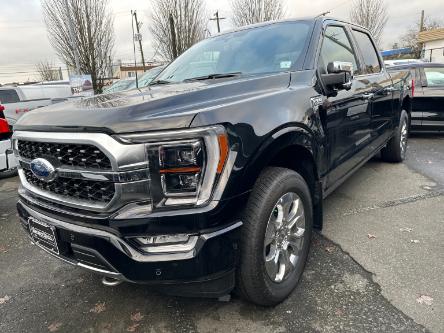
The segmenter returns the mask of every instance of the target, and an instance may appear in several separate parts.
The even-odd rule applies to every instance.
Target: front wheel
[[[397,163],[401,162],[405,159],[406,155],[407,148],[407,144],[409,132],[409,117],[406,111],[402,109],[401,113],[399,126],[397,127],[395,135],[391,138],[386,147],[381,150],[383,160],[389,162],[393,162]]]
[[[241,257],[238,269],[238,283],[237,287],[242,297],[256,304],[266,306],[276,305],[284,300],[296,286],[302,274],[309,251],[313,223],[311,198],[310,191],[303,177],[294,171],[283,168],[272,167],[264,170],[256,182],[244,212],[241,242]]]

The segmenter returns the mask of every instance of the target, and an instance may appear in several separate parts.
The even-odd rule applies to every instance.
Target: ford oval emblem
[[[35,158],[37,159],[32,160],[30,164],[30,168],[32,172],[35,176],[41,180],[49,182],[55,178],[56,174],[54,166],[47,160],[43,158]]]

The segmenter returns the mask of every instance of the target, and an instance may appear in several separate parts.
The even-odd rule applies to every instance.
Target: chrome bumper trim
[[[244,224],[240,221],[236,222],[222,229],[211,232],[198,235],[198,238],[195,245],[192,249],[187,248],[186,246],[182,249],[179,245],[175,247],[175,251],[167,253],[143,253],[134,247],[125,240],[113,233],[109,231],[91,228],[65,222],[46,216],[30,208],[21,202],[23,206],[29,213],[32,216],[56,227],[82,234],[98,237],[106,240],[130,258],[138,262],[154,262],[171,261],[191,259],[196,257],[206,241],[210,239],[221,235],[237,228]]]

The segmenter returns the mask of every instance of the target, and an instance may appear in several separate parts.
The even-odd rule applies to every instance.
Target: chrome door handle
[[[384,91],[385,95],[389,95],[394,92],[398,90],[394,87],[388,87],[384,89]]]
[[[365,93],[361,95],[362,100],[363,99],[368,99],[366,100],[371,99],[374,97],[374,93]]]

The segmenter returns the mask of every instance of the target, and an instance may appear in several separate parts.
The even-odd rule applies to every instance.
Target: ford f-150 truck
[[[396,78],[396,83],[387,72],[368,30],[336,19],[318,18],[263,23],[220,34],[199,42],[173,61],[147,88],[97,96],[46,107],[27,114],[16,123],[13,144],[22,184],[17,205],[21,223],[36,245],[64,261],[102,274],[104,284],[112,285],[124,281],[156,285],[169,293],[210,297],[224,297],[234,290],[247,300],[262,305],[274,305],[285,299],[298,283],[308,255],[313,228],[322,228],[322,200],[379,151],[385,161],[401,162],[406,154],[410,108],[409,90],[404,80]]]

